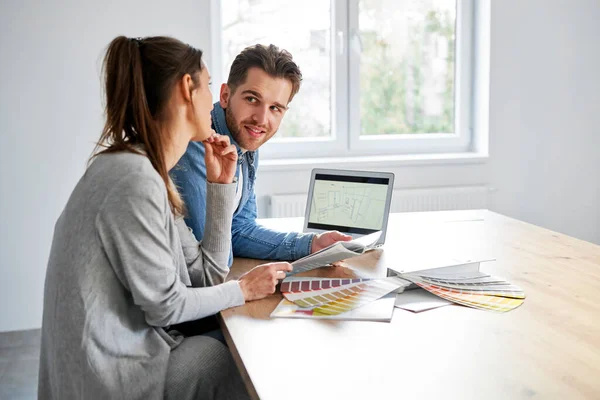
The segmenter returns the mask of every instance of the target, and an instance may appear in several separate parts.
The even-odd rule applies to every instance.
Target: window
[[[219,29],[213,30],[219,37],[221,81],[225,81],[233,58],[245,47],[256,43],[273,44],[290,51],[303,72],[304,79],[299,93],[293,100],[277,135],[261,149],[261,153],[268,158],[426,153],[468,151],[472,143],[473,87],[473,0],[311,0],[295,1],[265,0],[221,0]]]
[[[290,105],[279,131],[271,141],[294,138],[308,139],[323,138],[331,139],[332,131],[331,100],[332,96],[331,77],[331,15],[330,4],[325,0],[288,1],[274,0],[222,0],[221,5],[221,21],[222,75],[225,81],[234,58],[246,47],[258,43],[276,45],[291,52],[303,75],[303,81],[299,92]]]

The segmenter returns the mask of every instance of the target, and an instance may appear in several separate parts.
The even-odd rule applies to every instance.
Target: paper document
[[[416,313],[441,307],[452,304],[452,302],[439,297],[428,292],[422,289],[416,289],[414,290],[408,290],[400,294],[396,294],[395,307],[414,312]]]
[[[381,235],[381,231],[376,232],[348,242],[337,242],[323,249],[291,263],[294,268],[292,274],[311,270],[320,267],[329,265],[335,262],[357,256],[368,250],[372,249],[379,239]]]

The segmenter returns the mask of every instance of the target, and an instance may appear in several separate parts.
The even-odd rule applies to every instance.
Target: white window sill
[[[310,168],[359,169],[374,168],[383,168],[420,165],[447,165],[470,164],[483,164],[487,162],[489,155],[485,153],[468,152],[464,153],[426,154],[404,155],[361,156],[355,157],[334,157],[283,159],[260,159],[260,171],[285,171],[300,170]]]

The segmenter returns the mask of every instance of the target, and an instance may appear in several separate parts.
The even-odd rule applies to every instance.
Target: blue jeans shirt
[[[242,170],[244,175],[241,202],[233,215],[232,230],[232,251],[234,256],[268,260],[294,260],[309,255],[314,234],[307,234],[292,232],[285,233],[268,229],[256,223],[257,212],[256,197],[254,190],[258,165],[258,151],[242,153],[240,148],[233,138],[226,124],[224,110],[217,101],[211,114],[212,118],[212,128],[221,135],[228,135],[238,150],[238,162],[236,178]],[[204,145],[199,142],[190,142],[186,152],[175,167],[171,170],[170,174],[185,202],[187,213],[185,220],[187,224],[192,230],[197,240],[201,241],[204,233],[206,202],[206,177],[205,152]],[[230,253],[229,266],[233,260]]]

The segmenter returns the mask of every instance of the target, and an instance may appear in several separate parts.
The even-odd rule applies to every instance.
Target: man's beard
[[[239,147],[245,150],[254,151],[264,144],[266,141],[261,142],[257,147],[256,143],[248,139],[248,142],[246,142],[246,137],[241,133],[242,126],[246,123],[243,121],[239,126],[234,117],[231,108],[232,107],[224,108],[226,124],[233,138],[237,143]],[[251,122],[247,122],[248,125],[256,125]],[[266,131],[263,135],[267,135]]]
[[[240,138],[240,128],[237,124],[235,120],[231,111],[230,107],[226,108],[225,109],[225,118],[227,127],[229,130],[233,138],[239,145],[243,147],[239,140]]]

